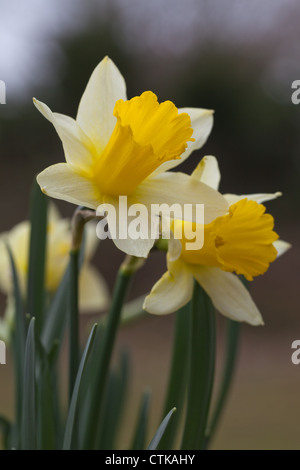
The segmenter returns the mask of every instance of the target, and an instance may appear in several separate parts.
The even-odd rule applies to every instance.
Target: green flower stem
[[[103,400],[105,393],[110,361],[123,307],[126,297],[132,276],[141,264],[142,260],[131,256],[127,256],[124,262],[121,266],[118,273],[107,323],[101,341],[101,350],[98,363],[98,369],[95,373],[95,384],[93,389],[88,412],[87,427],[85,434],[84,448],[89,449],[96,449],[98,446],[101,429],[99,429],[101,422],[101,415]]]
[[[90,210],[79,207],[75,212],[72,221],[72,244],[70,254],[70,261],[69,308],[69,390],[69,401],[71,399],[79,365],[80,356],[79,349],[79,320],[78,297],[79,260],[79,255],[83,237],[84,227],[87,222],[95,217],[95,212]]]
[[[213,385],[215,361],[215,316],[210,299],[199,285],[195,283],[194,292],[191,304],[190,337],[188,394],[186,418],[181,448],[187,450],[200,450],[203,448]]]
[[[79,363],[79,322],[78,299],[78,265],[79,251],[72,251],[70,254],[70,283],[69,287],[70,291],[69,302],[69,358],[70,362],[69,369],[69,401],[71,401],[74,386],[77,374]]]
[[[154,248],[160,251],[162,251],[166,253],[168,250],[168,241],[167,239],[159,238],[156,242],[154,246]]]
[[[206,447],[208,446],[213,436],[220,419],[229,391],[231,385],[236,363],[237,353],[239,341],[240,327],[240,323],[229,319],[227,321],[226,346],[226,353],[221,383],[215,406],[210,424],[206,434]]]
[[[189,327],[189,322],[190,318],[189,311],[190,306],[188,304],[176,312],[175,320],[174,343],[169,382],[163,413],[163,418],[174,406],[178,410],[172,419],[161,440],[158,448],[164,450],[172,449],[179,423],[179,420],[184,407],[186,387],[187,375],[188,345],[190,328]]]
[[[70,251],[79,252],[81,247],[85,225],[88,221],[96,218],[96,212],[89,209],[84,208],[80,206],[75,212],[72,219],[72,247]]]

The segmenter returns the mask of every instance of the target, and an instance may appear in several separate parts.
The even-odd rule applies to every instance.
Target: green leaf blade
[[[36,181],[34,181],[31,197],[30,214],[30,241],[28,265],[27,292],[27,311],[31,317],[36,317],[36,331],[40,332],[42,327],[44,314],[45,276],[46,249],[47,243],[47,216],[48,198],[42,192]]]
[[[145,449],[146,435],[148,423],[149,408],[150,400],[150,391],[146,390],[143,394],[139,412],[136,426],[131,447],[132,450],[141,450]]]
[[[191,304],[190,341],[189,370],[188,393],[187,409],[184,430],[181,447],[182,450],[201,450],[205,443],[205,435],[211,399],[214,378],[216,338],[215,315],[210,299],[198,283],[194,284],[194,292]]]
[[[94,341],[97,327],[97,325],[94,325],[91,332],[85,347],[80,363],[74,386],[72,397],[70,405],[66,424],[64,440],[63,445],[63,450],[68,450],[72,448],[72,441],[74,437],[75,433],[75,420],[77,408],[79,393],[83,374],[90,351]]]
[[[11,439],[11,446],[19,449],[20,443],[22,408],[23,379],[24,373],[24,357],[26,338],[26,330],[25,319],[22,296],[19,284],[18,274],[16,268],[12,252],[8,244],[7,249],[9,257],[13,283],[13,292],[15,304],[15,311],[14,328],[12,334],[12,347],[14,363],[15,385],[15,410],[16,420],[15,424],[12,428]]]
[[[163,450],[172,449],[175,440],[179,425],[179,420],[183,413],[185,405],[185,398],[187,386],[188,373],[188,362],[189,342],[190,324],[189,326],[190,317],[189,313],[190,305],[188,304],[175,313],[175,328],[173,344],[173,350],[170,374],[164,408],[163,415],[165,417],[169,410],[175,407],[177,411],[162,438],[159,445],[159,449]]]
[[[35,319],[32,318],[29,325],[26,343],[24,365],[23,407],[22,408],[22,450],[36,450],[36,413],[35,370]]]
[[[147,450],[156,450],[162,438],[171,419],[173,415],[176,410],[175,406],[173,409],[171,409],[162,422],[157,430],[148,447]]]

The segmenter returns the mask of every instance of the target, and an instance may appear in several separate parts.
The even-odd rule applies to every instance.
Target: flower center
[[[193,132],[189,115],[185,113],[178,114],[178,110],[172,102],[168,101],[159,104],[154,93],[148,91],[139,96],[127,101],[120,100],[115,103],[114,114],[118,120],[108,143],[102,153],[97,160],[93,173],[94,179],[102,194],[114,196],[131,194],[137,186],[159,166],[166,161],[179,158],[187,146],[187,141],[194,141],[191,137]]]
[[[232,272],[243,275],[249,280],[253,280],[253,277],[264,273],[268,268],[270,263],[276,259],[277,253],[273,243],[279,236],[273,231],[274,223],[273,217],[269,214],[265,214],[265,208],[263,205],[251,200],[244,199],[232,205],[226,215],[218,218],[210,224],[204,226],[204,244],[202,250],[185,250],[185,244],[186,240],[182,239],[182,249],[181,258],[190,264],[197,264],[217,266],[226,271]]]

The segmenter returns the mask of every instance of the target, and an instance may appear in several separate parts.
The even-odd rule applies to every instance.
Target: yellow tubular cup
[[[274,218],[269,214],[265,214],[265,206],[254,201],[244,199],[230,206],[229,213],[224,216],[218,218],[210,224],[203,226],[204,232],[204,247],[200,250],[194,251],[185,249],[185,239],[182,240],[183,249],[180,257],[189,264],[196,264],[219,267],[224,270],[238,274],[244,275],[247,280],[253,280],[253,277],[264,273],[268,268],[270,263],[276,259],[277,252],[273,244],[279,237],[273,230],[274,224]]]
[[[185,113],[179,114],[178,110],[172,102],[168,101],[159,104],[154,93],[148,91],[128,101],[118,100],[115,106],[114,113],[117,119],[116,125],[109,141],[103,152],[98,158],[94,168],[94,180],[102,194],[114,196],[131,194],[137,186],[159,166],[166,161],[179,158],[187,146],[187,141],[192,141],[192,135],[193,131],[189,115]]]

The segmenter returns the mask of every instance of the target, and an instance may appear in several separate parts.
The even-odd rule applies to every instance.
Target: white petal
[[[58,163],[47,168],[37,176],[37,181],[44,193],[51,197],[87,207],[92,209],[96,209],[102,200],[101,196],[97,188],[92,181],[76,172],[73,167],[66,163]]]
[[[169,262],[173,262],[177,260],[180,256],[182,250],[182,246],[180,240],[176,239],[172,236],[170,237],[168,244],[168,253],[167,258]]]
[[[175,238],[174,233],[172,229],[172,221],[170,217],[165,217],[164,214],[161,218],[161,222],[159,226],[159,238],[167,240],[167,246],[168,252],[167,254],[168,260],[173,261],[177,260],[180,256],[182,250],[182,246],[180,238]]]
[[[285,241],[281,240],[276,240],[273,244],[273,245],[277,251],[277,258],[282,255],[291,248],[292,248],[292,245],[289,243]]]
[[[209,223],[217,217],[224,215],[228,210],[228,204],[221,194],[209,186],[194,179],[190,176],[179,172],[166,172],[158,175],[149,177],[141,183],[131,196],[138,202],[146,205],[151,211],[151,204],[160,204],[164,203],[170,206],[174,204],[180,205],[182,209],[184,204],[204,204],[204,219],[205,223]],[[188,220],[185,216],[183,209],[182,214],[184,220]],[[171,214],[167,211],[164,215],[167,217]]]
[[[151,220],[151,214],[145,206],[144,209],[136,218],[128,216],[128,211],[133,204],[130,198],[125,202],[120,199],[105,196],[104,201],[104,206],[107,211],[107,218],[108,226],[111,237],[118,249],[132,256],[147,258],[149,252],[157,239],[157,232],[159,220],[156,217]],[[131,228],[135,227],[134,220],[139,220],[140,224],[136,231]],[[153,231],[154,238],[151,237],[151,223],[156,226]]]
[[[229,318],[238,321],[244,321],[252,325],[261,325],[263,322],[261,315],[247,289],[236,275],[221,270],[220,268],[204,266],[198,266],[192,268],[193,275],[206,292],[210,297],[216,309]]]
[[[226,194],[223,195],[226,199],[230,205],[234,204],[239,201],[246,198],[249,200],[257,201],[255,202],[259,203],[263,203],[277,198],[281,196],[282,194],[281,192],[278,192],[274,193],[266,193],[248,194],[244,195]]]
[[[62,142],[67,162],[75,167],[88,173],[93,163],[93,160],[96,156],[96,151],[93,144],[74,119],[65,115],[57,113],[53,113],[48,106],[34,98],[34,103],[37,108],[44,116],[47,119],[53,124]]]
[[[106,145],[112,133],[116,123],[116,119],[113,114],[114,107],[117,100],[121,99],[126,100],[126,85],[123,77],[111,59],[105,57],[94,70],[83,94],[78,108],[77,121],[81,127],[90,138],[98,149],[103,149]]]
[[[147,258],[149,253],[155,242],[155,240],[151,239],[141,239],[133,240],[129,238],[125,239],[115,238],[113,240],[117,248],[127,254],[134,256],[143,258]]]
[[[200,181],[217,190],[218,190],[221,177],[220,173],[217,159],[213,156],[204,156],[193,172],[191,176],[199,181]]]
[[[187,159],[194,150],[199,149],[204,145],[212,129],[213,123],[213,111],[211,110],[199,108],[180,108],[178,113],[186,113],[190,115],[191,121],[191,126],[194,130],[192,137],[196,140],[193,142],[188,142],[188,146],[184,153],[180,157],[180,159],[173,160],[165,162],[152,173],[154,175],[164,172],[179,165]]]
[[[148,312],[154,314],[166,314],[174,312],[189,302],[192,297],[193,289],[193,278],[190,272],[186,267],[184,263],[179,260],[171,264],[171,272],[167,271],[153,287],[150,293],[146,298],[143,307]]]
[[[93,266],[89,265],[84,265],[80,273],[79,282],[79,307],[81,311],[85,313],[96,312],[102,310],[107,309],[109,304],[109,294],[107,286],[104,279],[97,270]]]

